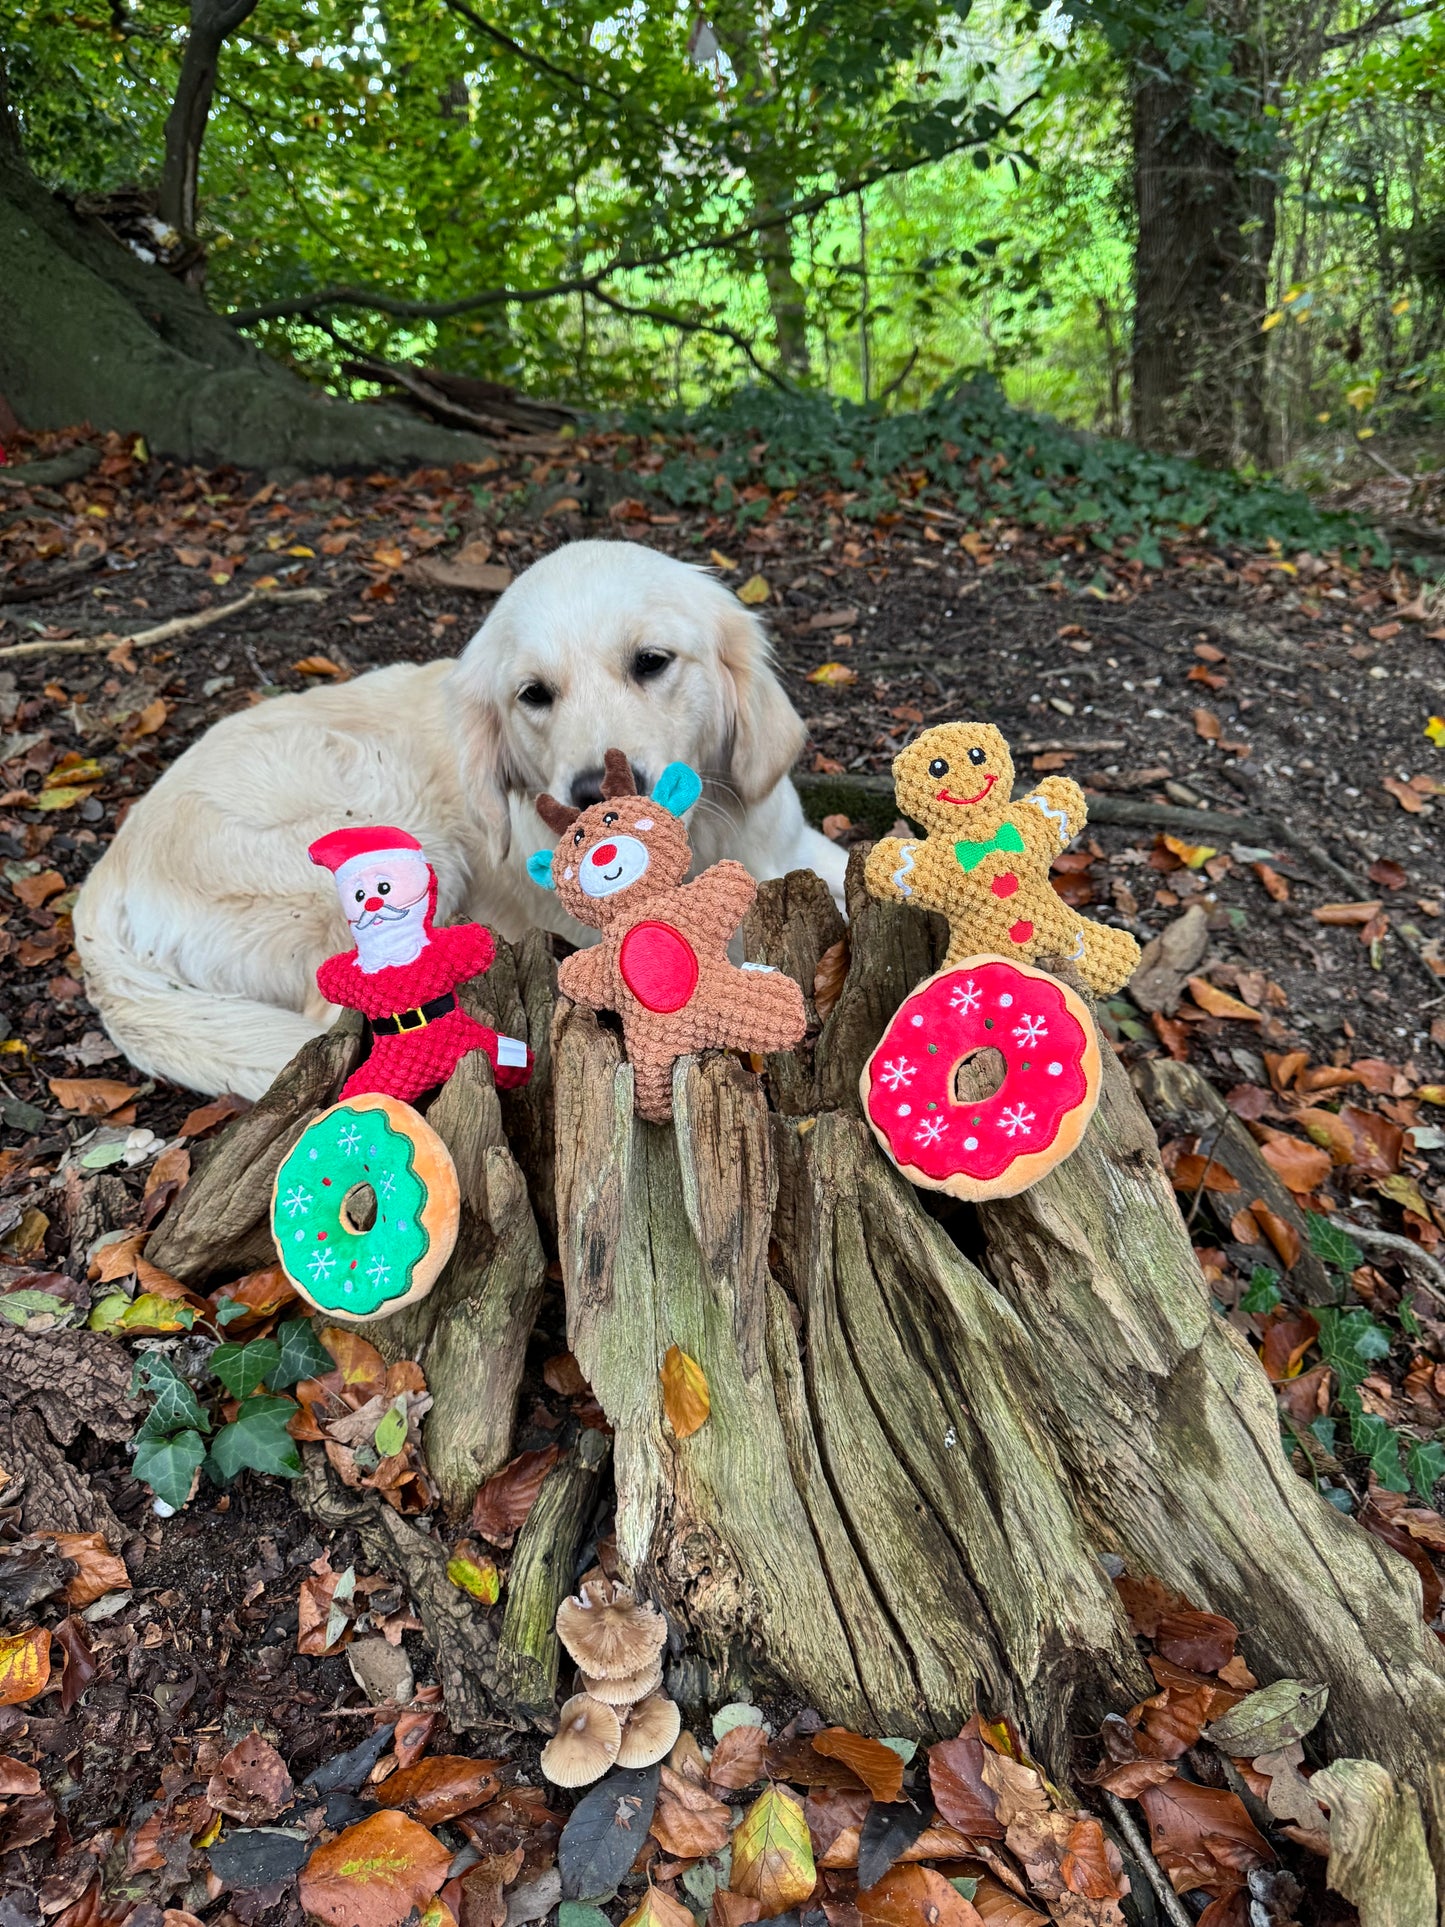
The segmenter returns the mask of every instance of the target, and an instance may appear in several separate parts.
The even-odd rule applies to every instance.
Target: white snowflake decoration
[[[1005,1108],[1000,1115],[1000,1125],[1010,1139],[1020,1134],[1031,1135],[1035,1114],[1020,1103],[1010,1108]]]
[[[381,1197],[390,1197],[395,1189],[395,1175],[388,1171],[380,1174],[376,1187]]]
[[[368,1267],[367,1275],[372,1284],[376,1286],[383,1286],[389,1281],[390,1273],[390,1267],[382,1257],[378,1255]]]
[[[319,1282],[329,1276],[335,1266],[335,1256],[330,1250],[319,1249],[313,1252],[308,1262],[308,1267],[313,1282]]]
[[[951,1008],[970,1014],[980,1005],[982,993],[975,987],[974,980],[970,977],[965,984],[954,989],[950,999]]]
[[[946,1120],[934,1118],[924,1118],[914,1134],[914,1141],[927,1148],[937,1145],[948,1128]]]
[[[346,1124],[338,1131],[337,1148],[349,1157],[357,1151],[360,1145],[361,1133],[354,1124]]]
[[[282,1205],[291,1219],[308,1212],[313,1200],[313,1194],[307,1191],[300,1184],[295,1184],[282,1200]]]
[[[880,1073],[881,1080],[890,1090],[895,1092],[911,1084],[917,1070],[906,1058],[900,1055],[896,1060],[884,1063]]]
[[[1046,1020],[1038,1016],[1025,1015],[1013,1030],[1012,1036],[1027,1048],[1036,1044],[1040,1038],[1047,1035]]]

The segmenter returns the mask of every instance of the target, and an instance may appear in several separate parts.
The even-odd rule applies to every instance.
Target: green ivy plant
[[[202,1468],[217,1485],[228,1485],[243,1469],[295,1478],[303,1468],[287,1425],[299,1409],[296,1399],[280,1395],[300,1380],[332,1371],[335,1362],[319,1340],[309,1318],[281,1322],[273,1336],[219,1343],[211,1352],[206,1366],[219,1387],[237,1402],[236,1416],[212,1432],[212,1416],[166,1351],[146,1348],[136,1358],[131,1384],[132,1397],[148,1393],[152,1401],[135,1440],[134,1472],[169,1513],[186,1505]]]

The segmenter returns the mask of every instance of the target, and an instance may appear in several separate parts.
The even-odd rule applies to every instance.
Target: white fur
[[[578,542],[551,553],[512,584],[457,661],[386,667],[343,684],[276,698],[223,720],[183,754],[136,805],[81,891],[74,918],[88,994],[112,1037],[138,1067],[199,1091],[259,1096],[290,1057],[335,1016],[315,987],[316,966],[349,941],[331,877],[308,862],[308,843],[344,825],[395,824],[416,835],[439,876],[439,922],[471,917],[514,939],[538,923],[579,943],[595,939],[525,874],[528,854],[555,841],[531,806],[541,789],[567,801],[574,777],[600,767],[606,748],[622,748],[650,785],[670,761],[691,763],[706,784],[687,820],[697,869],[733,856],[760,879],[811,867],[841,896],[844,852],[806,825],[789,773],[805,730],[771,669],[765,635],[755,617],[707,572],[630,542]],[[676,658],[656,681],[639,681],[628,673],[640,648],[667,650]],[[518,692],[539,679],[556,692],[550,709],[528,709]]]

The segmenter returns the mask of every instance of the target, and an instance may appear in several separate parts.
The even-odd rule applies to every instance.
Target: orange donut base
[[[1097,1106],[1101,1082],[1101,1060],[1095,1027],[1086,1003],[1071,986],[1043,971],[1015,959],[1002,959],[991,953],[979,953],[947,966],[915,986],[905,1003],[926,993],[941,980],[961,976],[981,965],[1003,962],[1022,975],[1046,981],[1060,996],[1081,1028],[1086,1042],[1078,1062],[1087,1086],[1084,1098],[1061,1116],[1053,1141],[1041,1151],[1020,1154],[994,1179],[977,1179],[960,1172],[941,1180],[896,1157],[887,1135],[870,1113],[875,1060],[883,1049],[897,1013],[861,1073],[859,1088],[865,1117],[879,1143],[901,1174],[917,1187],[938,1190],[966,1201],[978,1202],[1015,1196],[1026,1190],[1075,1151]],[[951,1090],[961,1056],[948,1077]],[[994,1043],[1007,1060],[1010,1054],[1001,1043]]]

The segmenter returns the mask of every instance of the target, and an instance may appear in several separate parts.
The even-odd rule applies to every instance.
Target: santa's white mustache
[[[409,915],[417,906],[413,904],[384,905],[375,911],[364,910],[356,919],[352,920],[352,927],[358,929],[369,929],[382,924],[402,919]]]

